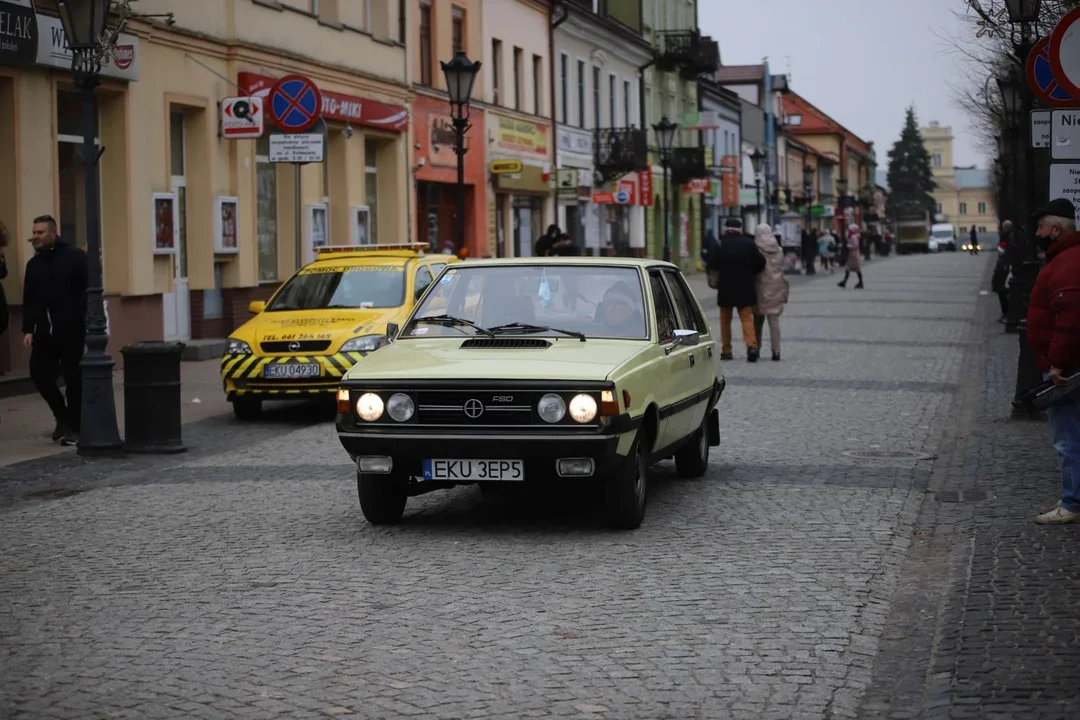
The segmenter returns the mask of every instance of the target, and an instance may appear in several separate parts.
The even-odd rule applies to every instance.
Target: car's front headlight
[[[374,422],[378,420],[382,417],[384,410],[384,403],[381,397],[377,393],[366,392],[359,397],[356,403],[356,411],[359,417],[368,422]]]
[[[588,394],[578,394],[573,397],[570,402],[568,407],[570,416],[578,423],[588,423],[595,419],[598,411],[598,407],[595,398]]]
[[[241,340],[233,338],[229,338],[226,342],[225,354],[230,355],[238,355],[251,354],[252,350],[249,344]]]
[[[537,407],[538,413],[543,420],[552,424],[560,422],[566,415],[567,407],[565,402],[561,396],[549,393],[544,395],[540,400]]]
[[[340,352],[372,352],[382,347],[388,343],[385,335],[368,335],[360,337],[353,338],[345,342],[340,348]]]
[[[415,412],[415,405],[412,399],[409,395],[402,393],[396,393],[391,395],[386,404],[386,408],[387,412],[392,419],[398,422],[406,422],[412,418]]]

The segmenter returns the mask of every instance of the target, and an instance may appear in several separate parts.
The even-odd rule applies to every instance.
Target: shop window
[[[452,9],[452,33],[453,51],[455,54],[459,52],[464,52],[466,47],[465,38],[465,10],[455,5]]]
[[[426,86],[432,86],[432,67],[433,63],[432,42],[432,9],[430,3],[420,3],[420,26],[419,30],[420,60],[420,84]]]
[[[57,123],[58,133],[57,142],[59,199],[58,218],[60,236],[70,243],[85,249],[87,244],[85,169],[82,162],[83,124],[83,96],[73,91],[57,90]],[[53,214],[53,208],[44,207],[34,210],[34,214]],[[100,146],[100,139],[97,135],[97,122],[95,122],[95,144]]]
[[[369,225],[370,229],[369,240],[370,244],[377,244],[379,233],[378,210],[378,185],[377,160],[378,142],[371,140],[365,140],[365,183],[366,204],[369,209]]]
[[[277,166],[269,162],[269,138],[267,133],[256,141],[258,269],[260,283],[278,280],[277,179]]]

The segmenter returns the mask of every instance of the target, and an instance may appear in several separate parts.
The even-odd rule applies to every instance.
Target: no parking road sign
[[[322,100],[321,93],[313,81],[301,75],[288,75],[278,80],[271,90],[268,97],[270,118],[280,130],[290,133],[301,133],[310,129],[318,120],[321,114]]]

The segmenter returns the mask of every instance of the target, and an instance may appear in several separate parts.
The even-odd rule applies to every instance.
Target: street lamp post
[[[465,144],[465,136],[471,126],[469,122],[471,95],[476,76],[481,66],[481,61],[470,61],[463,51],[458,51],[450,62],[441,61],[440,65],[444,74],[451,107],[452,124],[455,136],[455,153],[457,157],[456,217],[455,229],[457,252],[465,248],[465,200],[464,157],[467,151]]]
[[[804,184],[803,188],[804,196],[804,200],[806,208],[806,231],[810,232],[811,208],[813,201],[813,179],[815,170],[814,166],[804,165],[803,170],[803,176]]]
[[[659,123],[652,125],[653,129],[656,134],[664,180],[664,190],[662,196],[664,204],[660,212],[664,218],[664,244],[663,259],[667,262],[671,262],[670,232],[671,220],[669,216],[669,201],[668,196],[670,165],[675,135],[678,125],[664,116]]]
[[[1021,23],[1035,23],[1039,18],[1039,14],[1041,7],[1042,0],[1005,0],[1005,3],[1010,22],[1014,24]]]
[[[840,177],[836,183],[841,216],[843,221],[841,230],[842,234],[846,231],[846,222],[847,218],[846,211],[847,208],[845,199],[849,189],[849,180],[845,177]]]
[[[757,221],[760,225],[762,216],[761,195],[762,173],[763,165],[766,155],[757,147],[750,157],[755,178]]]
[[[86,336],[86,352],[81,362],[82,387],[80,435],[78,450],[79,455],[104,455],[118,453],[122,447],[116,415],[113,385],[114,362],[107,351],[108,339],[103,294],[102,243],[100,225],[99,154],[95,141],[98,120],[94,92],[99,83],[102,60],[111,52],[119,27],[110,35],[107,27],[110,0],[56,0],[71,56],[75,85],[82,93],[83,106],[82,135],[88,269]]]

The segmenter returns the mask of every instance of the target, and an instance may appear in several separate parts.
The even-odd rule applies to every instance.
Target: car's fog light
[[[593,460],[588,458],[563,458],[557,460],[557,470],[560,477],[587,477],[593,475],[595,466]]]
[[[362,456],[358,458],[358,470],[363,473],[378,474],[388,474],[392,471],[393,463],[392,458],[380,456]]]

